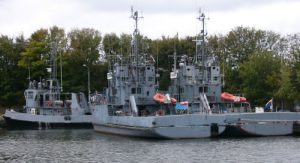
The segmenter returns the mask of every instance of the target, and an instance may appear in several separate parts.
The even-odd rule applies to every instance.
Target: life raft
[[[234,95],[227,92],[223,92],[221,95],[222,100],[234,102],[247,102],[247,99],[245,97],[237,96]]]
[[[46,101],[45,104],[46,102],[46,107],[52,107],[53,106],[53,102],[51,101]]]
[[[155,101],[161,104],[167,103],[171,103],[174,104],[178,101],[174,98],[170,98],[169,95],[165,95],[160,93],[156,93],[153,97],[154,101]]]

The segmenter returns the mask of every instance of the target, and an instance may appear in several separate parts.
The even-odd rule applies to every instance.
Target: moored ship
[[[133,12],[132,17],[135,21],[135,29],[133,35],[133,42],[131,55],[127,58],[123,56],[115,56],[115,58],[110,58],[109,62],[112,68],[107,75],[108,83],[108,87],[105,94],[93,97],[103,102],[94,103],[91,107],[94,111],[94,115],[93,125],[95,130],[99,132],[122,135],[140,137],[163,138],[175,139],[182,138],[194,138],[209,137],[212,135],[217,135],[224,131],[225,127],[212,130],[216,125],[212,127],[210,123],[220,124],[224,122],[225,116],[217,114],[215,115],[210,115],[209,105],[205,94],[201,93],[201,97],[194,101],[189,101],[189,103],[177,103],[176,98],[170,97],[176,94],[168,94],[157,92],[158,84],[156,80],[155,60],[151,55],[141,54],[138,48],[138,38],[139,34],[137,26],[139,18],[138,12]],[[187,105],[195,110],[189,109],[188,111],[176,109],[180,104]],[[118,60],[119,57],[124,57]]]
[[[199,19],[202,23],[203,28],[200,33],[200,39],[196,40],[196,50],[195,55],[191,57],[184,55],[180,56],[179,62],[175,52],[173,57],[174,63],[172,71],[170,75],[171,80],[171,84],[167,93],[157,92],[158,84],[156,82],[155,59],[150,55],[140,53],[138,40],[139,34],[137,26],[139,18],[138,12],[133,12],[132,17],[135,21],[135,29],[133,35],[132,51],[129,57],[121,56],[114,56],[110,57],[109,62],[111,68],[107,75],[108,87],[104,94],[96,95],[92,98],[99,99],[91,106],[94,111],[93,120],[93,124],[95,131],[106,133],[137,137],[158,138],[174,139],[189,138],[202,138],[220,136],[262,136],[289,135],[293,133],[294,123],[300,119],[300,113],[284,112],[264,112],[260,113],[252,112],[246,98],[232,95],[228,93],[222,94],[221,73],[217,58],[212,55],[208,56],[205,50],[205,34],[204,25],[205,17],[204,13],[200,13]]]
[[[6,122],[8,127],[14,129],[21,129],[62,128],[92,128],[92,117],[90,109],[85,96],[83,93],[62,93],[60,84],[56,77],[57,71],[56,55],[57,53],[56,48],[56,44],[52,42],[51,47],[50,64],[50,68],[47,69],[50,74],[49,79],[37,82],[34,80],[29,82],[29,86],[24,93],[26,104],[22,109],[16,110],[11,109],[7,109],[3,116]]]

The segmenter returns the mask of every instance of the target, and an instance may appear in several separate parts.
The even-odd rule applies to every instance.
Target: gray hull
[[[296,122],[300,120],[300,114],[295,112],[266,112],[264,113],[245,113],[233,115],[226,115],[226,131],[222,135],[229,136],[277,136],[290,135],[297,132],[295,129]]]
[[[300,120],[300,114],[298,113],[287,112],[267,113],[260,113],[214,114],[191,114],[179,115],[157,116],[144,117],[124,116],[107,116],[106,111],[106,107],[102,105],[101,109],[96,109],[93,124],[95,131],[106,133],[137,137],[156,138],[173,139],[196,138],[204,138],[222,136],[271,136],[290,135],[294,133],[295,123]]]
[[[26,113],[22,113],[11,111],[6,111],[5,115],[4,113],[4,118],[6,122],[8,127],[12,129],[28,129],[49,128],[92,128],[92,115],[70,115],[66,116],[56,115],[35,115]]]
[[[262,122],[252,123],[248,123],[241,125],[236,126],[249,135],[260,136],[278,136],[289,135],[293,134],[293,122],[289,121],[283,122],[277,122],[273,121],[269,122],[264,122],[260,121]]]
[[[107,116],[107,107],[103,105],[94,112],[94,117],[93,124],[95,131],[105,133],[121,135],[137,137],[158,138],[171,139],[194,138],[206,138],[219,135],[225,130],[224,121],[225,116],[221,115],[194,114],[179,115],[159,116],[140,117],[128,116]]]
[[[207,138],[212,136],[211,131],[211,127],[209,126],[192,126],[170,127],[152,127],[144,128],[128,126],[112,125],[108,125],[94,124],[94,130],[98,132],[112,134],[125,136],[136,137],[150,138],[167,139],[173,139],[194,138]]]
[[[160,135],[156,135],[153,131],[152,128],[147,128],[135,127],[127,126],[111,125],[105,124],[107,125],[101,124],[94,124],[93,126],[95,131],[103,133],[118,135],[136,137],[154,138],[158,138],[159,136]]]

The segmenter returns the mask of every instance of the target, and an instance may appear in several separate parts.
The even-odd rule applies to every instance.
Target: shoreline
[[[7,127],[6,126],[5,119],[4,121],[3,114],[1,114],[0,117],[0,129],[3,128]]]
[[[3,116],[5,112],[6,108],[4,107],[0,107],[0,129],[7,127],[6,126],[5,120],[4,120]]]
[[[5,113],[6,107],[0,107],[0,115],[3,115]]]

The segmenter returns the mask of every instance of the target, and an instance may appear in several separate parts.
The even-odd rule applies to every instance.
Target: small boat
[[[161,104],[166,103],[164,104],[169,103],[175,104],[177,101],[175,98],[170,98],[169,94],[167,94],[165,95],[160,93],[156,93],[153,97],[154,101],[155,101]]]
[[[221,95],[221,98],[226,101],[237,102],[247,102],[247,99],[245,97],[237,96],[234,95],[227,92],[223,92]]]

